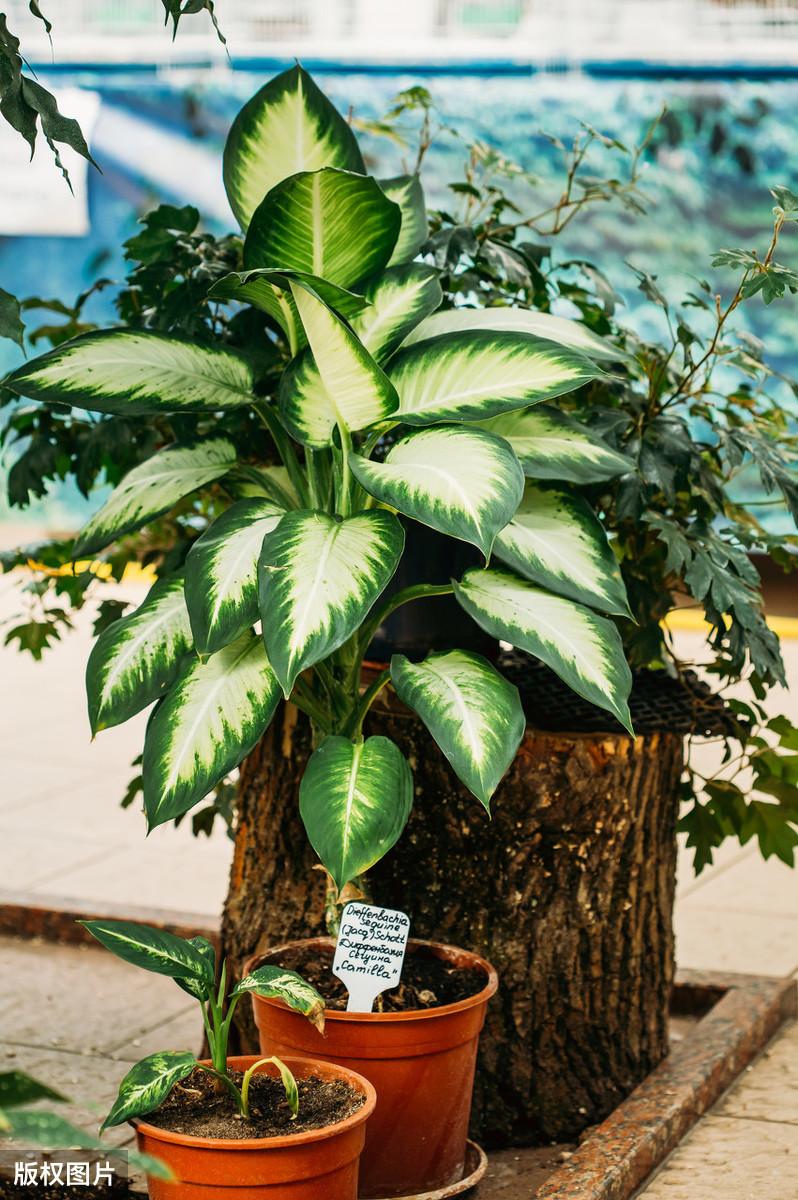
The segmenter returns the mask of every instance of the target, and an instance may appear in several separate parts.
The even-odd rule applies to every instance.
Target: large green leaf
[[[230,130],[225,147],[223,169],[225,186],[231,206],[242,228],[246,229],[252,214],[268,191],[284,179],[301,171],[314,171],[329,165],[361,173],[365,170],[356,139],[349,126],[306,71],[298,65],[272,79],[241,109]]]
[[[90,1134],[74,1125],[58,1114],[47,1111],[31,1110],[16,1110],[0,1115],[7,1119],[8,1129],[4,1129],[0,1121],[0,1134],[7,1133],[17,1141],[23,1143],[33,1143],[51,1150],[58,1149],[103,1149],[110,1155],[111,1151]]]
[[[613,622],[568,599],[553,595],[506,571],[470,569],[455,587],[455,594],[462,607],[489,634],[541,659],[576,692],[594,704],[613,713],[629,731],[633,733],[627,701],[631,687],[631,674],[624,656],[620,635]]]
[[[195,660],[184,667],[174,685],[153,712],[146,734],[143,758],[143,783],[144,805],[150,829],[185,813],[225,777],[251,751],[270,722],[281,696],[278,683],[267,659],[261,639],[248,631],[205,661]]]
[[[511,522],[498,534],[494,547],[494,554],[526,578],[557,593],[613,614],[630,616],[626,592],[617,561],[609,544],[604,530],[592,509],[582,497],[559,490],[542,490],[528,483],[521,503]]]
[[[287,697],[300,672],[327,657],[355,632],[395,572],[404,547],[404,533],[398,518],[386,512],[366,511],[341,521],[320,512],[299,511],[286,514],[276,529],[264,538],[259,579],[260,607],[264,639],[270,663]]]
[[[539,480],[554,480],[580,484],[603,481],[634,469],[634,462],[612,449],[590,431],[549,406],[542,405],[534,409],[505,413],[483,423],[485,428],[509,441],[527,475]]]
[[[181,661],[192,645],[192,635],[185,601],[183,576],[178,574],[155,583],[140,606],[132,613],[114,622],[99,637],[93,647],[87,663],[86,682],[90,723],[93,734],[124,722],[156,700],[175,678]]]
[[[383,363],[400,345],[410,330],[438,307],[443,297],[437,270],[422,263],[409,263],[387,269],[367,290],[365,295],[370,305],[351,320],[352,329],[376,360]]]
[[[244,246],[244,265],[248,268],[275,268],[300,271],[322,277],[340,287],[349,288],[386,266],[396,243],[401,221],[400,208],[385,196],[373,178],[328,168],[320,171],[300,173],[285,180],[270,191],[254,213]]]
[[[423,188],[418,175],[407,175],[379,181],[380,187],[389,198],[401,207],[401,229],[388,266],[409,262],[415,257],[428,236],[428,225]]]
[[[152,1112],[162,1104],[176,1084],[188,1076],[196,1067],[197,1060],[192,1053],[185,1051],[160,1051],[148,1056],[134,1065],[122,1080],[117,1098],[101,1126],[101,1130],[118,1125],[132,1118]]]
[[[569,392],[603,375],[599,368],[579,352],[525,333],[476,331],[450,333],[422,341],[399,351],[390,364],[389,374],[400,396],[400,406],[397,416],[409,424],[425,425],[453,419],[478,420]]]
[[[206,982],[213,987],[214,974],[202,952],[190,941],[179,937],[165,930],[134,922],[107,920],[89,920],[81,922],[90,933],[107,949],[124,961],[149,971],[175,979],[193,979]]]
[[[264,536],[276,527],[286,510],[267,499],[246,499],[237,502],[219,516],[193,545],[186,559],[185,574],[185,597],[196,649],[203,655],[212,654],[234,639],[258,619],[257,575],[260,550]]]
[[[451,425],[419,430],[401,439],[388,451],[384,462],[374,462],[355,454],[349,455],[352,472],[366,490],[382,502],[439,531],[477,545],[489,558],[495,537],[515,513],[523,493],[524,479],[520,465],[506,442],[480,429]]]
[[[253,370],[244,359],[227,350],[212,348],[151,332],[112,330],[81,335],[26,363],[4,381],[13,391],[40,401],[65,403],[85,410],[133,416],[166,413],[224,410],[252,403]]]
[[[222,476],[236,464],[236,450],[232,443],[222,438],[210,438],[190,444],[176,444],[160,451],[131,470],[89,521],[77,537],[73,551],[74,557],[93,554],[119,538],[167,512],[179,501],[196,489]]]
[[[294,352],[305,344],[304,332],[293,299],[287,287],[287,274],[268,268],[230,273],[215,283],[208,293],[213,299],[234,300],[251,305],[267,313],[285,333]],[[326,304],[342,317],[351,318],[368,307],[367,299],[316,276],[295,272],[296,277],[307,283]]]
[[[499,307],[450,309],[430,316],[407,337],[405,346],[446,333],[485,330],[527,333],[580,351],[592,359],[619,361],[627,357],[625,353],[579,322],[548,313],[519,308]]]
[[[398,408],[398,396],[388,378],[351,330],[312,291],[292,282],[292,292],[313,356],[303,355],[292,364],[282,377],[279,390],[280,411],[286,427],[300,441],[307,445],[318,447],[329,445],[336,424],[357,431],[389,416]]]
[[[265,964],[242,978],[231,995],[236,996],[247,993],[252,993],[260,996],[282,1000],[287,1006],[303,1014],[320,1032],[324,1032],[324,999],[314,987],[294,972]]]
[[[342,736],[329,736],[311,756],[300,786],[300,810],[311,844],[340,891],[349,882],[368,870],[389,851],[401,835],[412,808],[413,782],[410,767],[396,745],[387,738],[377,736],[353,743]]]
[[[512,762],[525,731],[525,718],[517,688],[504,679],[486,659],[474,653],[456,650],[445,653],[432,653],[420,664],[414,664],[402,655],[394,655],[391,661],[391,678],[399,698],[420,716],[460,779],[488,810],[491,797]]]
[[[65,1097],[47,1085],[19,1070],[0,1073],[0,1111],[11,1108],[32,1103],[44,1099],[59,1102],[65,1101]]]

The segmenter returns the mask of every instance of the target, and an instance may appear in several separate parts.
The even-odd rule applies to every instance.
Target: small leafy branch
[[[241,996],[252,994],[278,999],[305,1016],[322,1032],[324,1025],[324,1001],[316,990],[295,973],[266,965],[243,977],[228,995],[226,961],[217,975],[216,951],[208,940],[200,936],[187,940],[167,932],[131,922],[85,921],[84,926],[105,947],[127,963],[174,979],[179,987],[199,1002],[211,1057],[211,1065],[198,1061],[191,1052],[175,1051],[153,1053],[133,1066],[121,1083],[118,1097],[103,1123],[101,1130],[156,1110],[175,1087],[198,1069],[211,1075],[218,1087],[231,1093],[242,1119],[249,1120],[252,1116],[249,1096],[251,1079],[262,1066],[273,1064],[280,1073],[292,1119],[298,1115],[299,1099],[297,1083],[287,1066],[275,1057],[258,1060],[244,1074],[240,1087],[235,1082],[228,1067],[228,1046],[231,1023]]]

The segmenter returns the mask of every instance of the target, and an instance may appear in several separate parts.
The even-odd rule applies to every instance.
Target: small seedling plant
[[[216,951],[209,941],[202,936],[187,939],[141,924],[113,921],[88,921],[82,923],[103,946],[128,963],[171,978],[200,1004],[211,1058],[210,1064],[200,1061],[189,1051],[162,1051],[151,1054],[134,1065],[122,1081],[116,1101],[103,1122],[101,1131],[156,1110],[175,1087],[198,1069],[212,1075],[218,1089],[229,1091],[243,1120],[251,1120],[250,1089],[252,1077],[263,1065],[274,1064],[279,1070],[292,1120],[299,1115],[299,1096],[296,1080],[287,1066],[277,1057],[260,1059],[244,1072],[240,1086],[234,1081],[228,1068],[229,1032],[239,999],[248,993],[279,999],[308,1018],[322,1032],[324,1027],[324,1002],[319,993],[296,973],[271,966],[263,966],[241,979],[228,995],[226,961],[218,968]]]

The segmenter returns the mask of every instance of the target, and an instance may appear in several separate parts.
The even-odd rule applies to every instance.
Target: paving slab
[[[717,1114],[724,1116],[793,1124],[798,1127],[798,1021],[783,1032],[744,1073],[717,1108]],[[795,1148],[798,1155],[798,1129],[795,1133]]]
[[[84,836],[67,837],[62,834],[51,835],[45,826],[41,831],[3,828],[0,821],[0,842],[2,846],[2,863],[0,867],[0,886],[5,889],[28,889],[39,885],[44,886],[67,871],[78,870],[93,863],[106,860],[115,851],[112,843],[93,838],[90,831]]]
[[[703,908],[717,908],[727,914],[740,913],[756,913],[778,916],[798,917],[798,872],[775,857],[763,859],[757,846],[752,846],[749,852],[720,869],[701,886],[701,876],[696,882],[698,886],[688,893]]]
[[[703,891],[690,896],[678,905],[675,912],[676,956],[680,968],[777,976],[792,975],[798,968],[798,915],[785,916],[737,911],[730,913],[720,908],[702,906]]]
[[[185,997],[170,979],[131,967],[101,948],[59,946],[35,940],[0,938],[0,1006],[0,1037],[31,1048],[101,1054],[143,1034],[158,1020],[166,1020],[186,1010]]]
[[[204,1034],[202,1018],[196,1002],[168,1020],[159,1022],[133,1039],[129,1039],[109,1051],[110,1057],[123,1062],[134,1062],[150,1054],[163,1050],[188,1050],[196,1054],[200,1054]]]
[[[798,1138],[794,1124],[739,1119],[712,1115],[703,1119],[648,1185],[639,1194],[640,1200],[723,1200],[795,1200],[798,1195]]]

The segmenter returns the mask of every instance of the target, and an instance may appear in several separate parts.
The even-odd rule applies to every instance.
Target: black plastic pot
[[[421,659],[432,650],[443,651],[454,649],[473,650],[495,660],[498,654],[498,642],[479,628],[452,596],[439,596],[404,604],[381,625],[370,646],[367,658],[377,662],[387,662],[393,653],[402,653],[414,660]],[[479,549],[413,522],[407,522],[405,551],[396,574],[383,595],[394,595],[403,588],[420,583],[443,584],[460,578],[469,567],[485,565]]]

